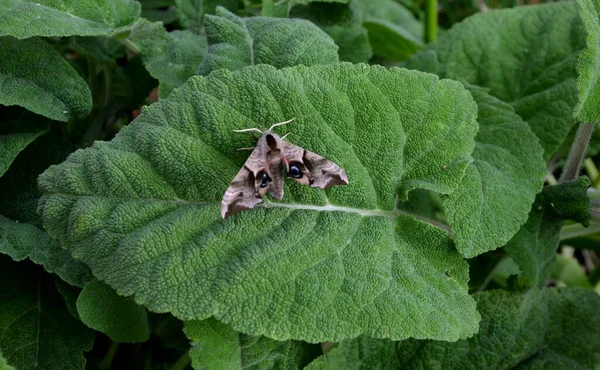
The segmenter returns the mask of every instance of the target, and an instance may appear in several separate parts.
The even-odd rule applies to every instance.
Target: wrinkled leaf
[[[88,326],[105,334],[114,341],[119,342],[144,342],[148,340],[150,335],[150,330],[146,310],[142,307],[136,304],[132,299],[119,296],[114,290],[104,283],[94,279],[85,285],[77,300],[77,310],[82,322]]]
[[[9,35],[22,39],[34,36],[63,36],[78,35],[82,36],[103,35],[109,35],[127,28],[140,16],[140,4],[133,0],[105,0],[101,1],[91,0],[64,1],[44,0],[0,0],[0,36]]]
[[[291,338],[309,341],[339,340],[363,334],[398,339],[412,336],[453,340],[473,334],[479,319],[467,290],[468,269],[445,232],[394,209],[396,196],[418,187],[444,193],[456,190],[474,147],[476,105],[461,84],[419,72],[348,64],[330,66],[296,67],[279,70],[263,65],[232,72],[223,69],[204,78],[195,76],[165,99],[148,107],[136,121],[124,128],[112,142],[96,142],[92,148],[75,152],[65,163],[49,168],[38,180],[43,193],[39,208],[49,233],[92,268],[95,276],[111,285],[121,295],[135,295],[136,301],[154,311],[169,312],[182,319],[203,319],[212,316],[246,333],[284,340]],[[253,144],[250,135],[231,133],[232,129],[266,126],[295,116],[296,120],[288,125],[295,143],[330,158],[345,169],[351,184],[322,191],[287,181],[285,199],[221,220],[219,212],[222,195],[249,154],[235,150]]]
[[[309,364],[305,369],[311,370],[343,369],[348,370],[371,369],[382,369],[389,370],[400,369],[400,363],[397,348],[398,343],[393,341],[372,339],[368,337],[363,336],[355,339],[343,341],[327,353]]]
[[[215,14],[217,7],[220,6],[232,11],[236,11],[240,2],[239,0],[175,0],[177,12],[181,25],[194,31],[198,31],[202,27],[205,14]]]
[[[19,370],[36,369],[62,369],[69,370],[84,369],[86,363],[82,352],[91,350],[95,333],[87,328],[69,313],[61,296],[56,290],[53,279],[40,268],[27,262],[16,263],[4,256],[0,256],[0,326],[0,347],[4,356],[9,363]]]
[[[87,115],[92,107],[91,93],[86,83],[60,54],[44,41],[37,38],[20,40],[7,36],[0,38],[0,104],[7,105],[19,105],[35,113],[60,121],[67,121],[72,117],[78,117]]]
[[[338,47],[339,60],[356,63],[369,61],[373,54],[367,31],[362,24],[362,12],[355,2],[348,4],[342,4],[314,2],[304,6],[297,6],[293,7],[290,13],[290,18],[299,18],[306,19],[314,23],[330,36]]]
[[[333,64],[338,62],[337,47],[333,42],[330,37],[313,24],[307,21],[298,19],[286,19],[262,17],[242,18],[236,16],[223,8],[218,8],[216,16],[207,15],[205,22],[209,48],[199,70],[199,75],[207,75],[212,71],[220,69],[238,70],[246,66],[260,64],[269,64],[277,68],[287,67],[302,64],[307,66],[321,64]]]
[[[577,82],[579,100],[574,112],[575,117],[581,121],[586,122],[586,121],[593,122],[600,121],[600,24],[599,20],[600,12],[600,0],[578,0],[581,15],[587,31],[587,45],[580,55],[577,64],[577,71],[579,75]]]
[[[159,80],[159,93],[162,98],[168,96],[173,89],[180,86],[190,77],[196,74],[207,50],[207,42],[205,37],[188,31],[182,31],[176,30],[168,33],[160,23],[151,23],[144,21],[138,23],[132,30],[130,39],[140,47],[144,63],[149,73],[155,78]]]
[[[57,274],[62,279],[70,284],[82,287],[91,277],[89,269],[80,262],[72,258],[68,251],[61,248],[57,241],[51,238],[46,232],[41,230],[30,224],[18,223],[0,215],[0,253],[6,254],[16,261],[20,261],[27,258],[31,259],[34,263],[42,265],[46,271]]]
[[[336,3],[347,4],[352,0],[262,0],[262,15],[270,17],[288,17],[292,9],[297,5],[309,5],[312,3]]]
[[[484,368],[507,369],[519,368],[558,369],[593,369],[600,360],[600,334],[596,329],[600,323],[600,318],[595,314],[600,304],[600,296],[591,291],[576,289],[534,289],[526,294],[520,295],[503,291],[491,291],[475,295],[482,317],[479,333],[472,338],[452,343],[445,342],[409,340],[399,343],[401,368],[429,368],[430,364],[444,364],[445,369],[477,369]]]
[[[528,125],[516,114],[511,106],[486,93],[484,89],[473,86],[468,86],[478,106],[478,115],[479,129],[473,154],[475,161],[469,166],[458,190],[447,196],[444,202],[449,223],[452,227],[457,248],[464,256],[471,257],[502,246],[515,234],[527,219],[529,211],[537,193],[541,190],[546,170],[542,149]]]
[[[48,125],[35,122],[28,122],[20,120],[13,120],[15,121],[4,122],[0,122],[0,177],[6,172],[11,164],[20,152],[24,149],[33,141],[38,137],[48,131]]]
[[[539,138],[547,159],[556,151],[565,138],[575,121],[572,115],[577,95],[575,64],[577,56],[585,44],[585,33],[575,2],[561,2],[532,6],[520,7],[477,14],[456,25],[439,37],[438,41],[429,45],[409,61],[408,67],[430,71],[435,68],[438,75],[488,88],[491,95],[513,106],[517,114],[524,119]]]
[[[184,331],[192,343],[190,355],[194,369],[300,369],[321,353],[319,346],[297,341],[276,341],[263,337],[248,336],[235,331],[229,326],[211,318],[206,320],[198,321],[189,321],[185,323]]]
[[[590,223],[590,199],[587,193],[590,183],[588,177],[580,177],[573,180],[558,185],[546,187],[540,195],[540,200],[545,206],[547,211],[552,213],[556,217],[565,220],[572,220],[579,223],[587,227]]]

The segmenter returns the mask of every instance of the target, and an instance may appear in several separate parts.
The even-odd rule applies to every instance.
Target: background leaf
[[[232,11],[238,10],[239,0],[175,0],[178,17],[182,26],[197,32],[202,27],[205,14],[215,14],[217,6],[220,6]]]
[[[22,39],[35,36],[106,35],[112,34],[127,28],[139,17],[141,6],[136,0],[105,0],[100,2],[93,0],[80,0],[68,2],[48,0],[0,0],[0,8],[4,9],[0,17],[0,36],[9,35]]]
[[[398,342],[374,339],[364,336],[358,338],[340,342],[337,346],[325,354],[309,364],[305,369],[310,370],[343,369],[349,370],[368,369],[398,369],[400,364],[397,348]]]
[[[500,369],[519,368],[554,368],[589,369],[594,368],[600,359],[600,334],[594,329],[600,323],[598,317],[594,315],[600,302],[600,297],[591,290],[572,289],[534,289],[526,294],[519,295],[502,291],[491,291],[475,295],[482,318],[479,333],[472,338],[453,343],[443,342],[409,340],[399,343],[401,368],[426,368],[433,363],[443,363],[448,369],[478,369],[484,366]]]
[[[7,361],[18,369],[63,369],[67,370],[84,369],[86,363],[82,353],[91,349],[95,333],[87,328],[69,313],[61,296],[56,290],[53,279],[49,278],[39,267],[23,262],[17,264],[4,256],[0,256],[0,293],[0,347]]]
[[[309,362],[321,353],[319,346],[297,341],[276,341],[263,337],[255,337],[242,334],[235,331],[228,326],[214,319],[186,322],[184,330],[186,334],[192,341],[192,348],[190,352],[193,368],[200,369],[301,369]]]
[[[489,94],[513,106],[516,113],[524,119],[538,137],[548,159],[558,148],[575,122],[572,115],[576,102],[576,76],[574,67],[577,56],[585,44],[585,33],[575,2],[561,2],[481,13],[468,18],[440,36],[437,42],[430,44],[408,62],[408,67],[419,69],[424,65],[429,72],[434,65],[440,77],[449,78],[488,88]]]
[[[94,279],[85,285],[77,301],[77,310],[82,321],[87,326],[104,333],[110,337],[113,341],[120,342],[143,342],[148,340],[150,335],[150,330],[146,310],[142,307],[136,304],[133,300],[119,296],[114,290],[104,283]]]
[[[48,125],[46,124],[28,123],[21,120],[13,120],[15,121],[0,122],[0,147],[3,149],[0,152],[0,177],[6,172],[11,164],[20,152],[28,145],[39,136],[48,131]]]
[[[91,93],[86,83],[59,53],[41,39],[35,38],[20,40],[9,37],[0,37],[0,104],[7,105],[20,105],[35,113],[60,121],[66,121],[73,117],[87,116],[92,107]]]
[[[0,352],[0,370],[15,370],[14,367],[10,366],[2,354],[1,349]]]
[[[516,114],[511,106],[486,93],[484,89],[473,86],[468,86],[478,106],[478,117],[479,129],[473,154],[475,161],[470,164],[459,188],[445,198],[444,204],[447,209],[448,222],[452,227],[457,248],[465,257],[471,257],[502,246],[515,234],[527,219],[529,211],[537,193],[541,190],[546,170],[542,149],[528,125]]]
[[[92,148],[73,153],[64,164],[49,168],[38,180],[44,194],[39,207],[49,232],[121,295],[135,294],[136,301],[154,311],[169,312],[182,319],[201,319],[213,316],[243,332],[283,340],[291,338],[309,341],[339,340],[367,333],[372,336],[401,339],[411,336],[452,340],[473,334],[479,319],[467,290],[467,265],[459,256],[445,232],[394,209],[397,193],[421,186],[440,193],[455,190],[470,159],[476,127],[474,102],[460,83],[409,70],[343,64],[331,66],[296,67],[279,70],[269,66],[257,66],[234,72],[225,70],[190,79],[184,86],[148,109],[111,142],[96,142]],[[223,222],[219,215],[221,196],[248,155],[235,150],[252,144],[251,135],[232,135],[233,128],[263,127],[295,116],[293,142],[328,157],[346,169],[351,185],[322,191],[287,183],[285,201],[241,213]]]
[[[260,64],[269,64],[277,68],[287,67],[302,64],[307,66],[321,64],[332,64],[338,62],[337,47],[327,35],[313,24],[304,20],[294,19],[295,20],[263,17],[241,18],[234,15],[223,8],[218,8],[216,16],[207,16],[205,21],[209,48],[204,60],[201,65],[198,74],[207,75],[212,71],[219,69],[237,70],[245,66]]]
[[[588,34],[587,39],[587,45],[580,55],[577,64],[577,71],[579,75],[577,82],[579,100],[574,112],[574,115],[581,121],[595,122],[600,120],[600,21],[599,23],[600,4],[600,0],[578,0],[581,16],[585,25]]]

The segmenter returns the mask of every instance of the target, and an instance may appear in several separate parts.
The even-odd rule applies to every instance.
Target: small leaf
[[[192,347],[190,355],[194,369],[245,369],[249,368],[270,369],[300,369],[321,353],[319,346],[297,341],[276,341],[263,337],[255,337],[236,332],[229,326],[211,318],[206,320],[198,321],[189,321],[185,323],[184,332],[192,342]]]
[[[189,31],[182,31],[176,30],[168,33],[160,23],[151,23],[144,20],[133,26],[130,39],[140,47],[144,63],[149,73],[155,78],[159,80],[159,93],[162,98],[168,96],[173,89],[180,86],[190,77],[196,74],[208,48],[206,38]]]
[[[583,268],[575,257],[568,257],[558,254],[560,255],[556,255],[556,263],[552,272],[552,278],[559,284],[565,285],[569,287],[579,287],[589,289],[593,288],[589,281]]]
[[[144,342],[149,339],[150,331],[146,310],[142,307],[136,304],[133,300],[119,296],[112,288],[100,281],[93,279],[85,285],[77,300],[77,310],[82,322],[89,327],[104,333],[115,342]]]
[[[408,340],[400,343],[398,348],[401,365],[397,368],[428,368],[433,364],[445,364],[448,369],[479,369],[483,367],[492,367],[498,369],[523,368],[552,369],[593,369],[600,360],[600,334],[597,330],[600,320],[596,314],[600,303],[600,297],[592,291],[573,288],[561,289],[548,289],[534,289],[523,295],[519,295],[502,291],[491,291],[475,295],[478,302],[478,309],[482,314],[479,333],[472,338],[452,343],[444,342]]]
[[[58,369],[73,370],[85,368],[85,359],[82,352],[91,350],[94,338],[94,332],[86,327],[69,313],[61,296],[56,290],[53,279],[33,264],[25,262],[16,263],[4,256],[0,256],[0,317],[0,347],[6,360],[17,369]]]
[[[39,208],[48,230],[61,244],[91,267],[95,276],[111,285],[121,295],[135,295],[136,301],[154,311],[169,312],[184,320],[212,317],[232,325],[235,330],[281,340],[300,339],[312,342],[350,338],[364,333],[374,337],[401,339],[411,336],[452,340],[474,334],[479,317],[467,291],[468,269],[445,232],[395,209],[397,196],[418,187],[444,193],[454,191],[460,182],[474,145],[476,105],[461,84],[416,71],[344,63],[330,66],[295,67],[278,70],[265,64],[236,71],[219,70],[206,77],[195,76],[168,97],[150,106],[111,142],[97,142],[90,148],[75,152],[63,164],[49,168],[38,180],[43,193]],[[351,183],[323,191],[287,182],[284,200],[221,220],[219,210],[223,193],[248,156],[235,149],[252,145],[251,136],[231,133],[232,128],[265,127],[292,117],[297,119],[289,125],[294,143],[329,158],[344,168]]]
[[[47,0],[0,0],[0,8],[4,10],[0,16],[0,36],[9,35],[22,39],[34,36],[65,36],[78,35],[82,36],[107,35],[121,31],[129,26],[140,16],[140,4],[133,0],[105,0],[100,2],[93,0],[79,0],[70,2]]]
[[[574,114],[577,119],[584,122],[593,122],[600,121],[600,24],[599,20],[600,12],[600,0],[578,0],[581,15],[587,31],[587,46],[581,53],[577,62],[577,71],[579,75],[577,81],[578,94],[579,98]]]
[[[449,223],[453,229],[457,248],[465,257],[471,257],[502,246],[516,233],[527,218],[536,194],[542,189],[546,168],[543,158],[543,150],[528,125],[516,114],[511,106],[486,93],[485,89],[467,85],[478,105],[478,115],[479,129],[473,154],[475,161],[470,164],[459,188],[453,193],[445,197],[444,202]]]
[[[34,140],[41,135],[48,131],[48,125],[35,122],[28,123],[21,120],[15,120],[13,121],[5,122],[0,122],[0,148],[3,148],[0,152],[0,177],[5,173],[18,154]]]
[[[547,212],[551,212],[557,217],[563,220],[572,220],[580,223],[586,227],[590,225],[590,200],[588,196],[587,191],[590,186],[590,180],[586,177],[580,177],[559,185],[549,186],[544,189],[540,196],[540,200],[543,204]]]
[[[577,95],[575,61],[585,42],[585,35],[575,2],[559,2],[501,10],[477,14],[456,25],[450,30],[440,35],[438,41],[429,45],[408,62],[408,67],[420,69],[423,62],[423,53],[427,54],[425,66],[427,70],[435,66],[440,77],[453,79],[488,88],[489,94],[513,106],[516,113],[526,121],[539,139],[546,160],[556,151],[565,138],[575,121],[572,115]],[[437,60],[434,64],[431,60],[432,56]]]
[[[375,56],[381,57],[393,61],[403,61],[407,59],[421,48],[423,43],[423,26],[412,14],[409,10],[394,0],[355,0],[363,13],[363,26],[367,29],[371,46]]]
[[[260,64],[269,64],[275,67],[280,68],[302,64],[307,66],[321,64],[333,64],[338,62],[337,47],[330,37],[313,24],[307,21],[298,19],[286,19],[262,17],[242,18],[236,16],[223,8],[218,8],[216,16],[207,15],[205,22],[209,47],[207,55],[201,65],[198,74],[207,75],[212,71],[220,69],[238,70],[245,66]]]
[[[202,28],[204,17],[207,14],[215,14],[216,8],[220,6],[231,11],[234,11],[238,9],[239,0],[175,0],[178,17],[182,26],[196,32]]]
[[[57,241],[51,238],[46,232],[41,230],[30,224],[25,224],[12,221],[1,215],[0,216],[0,253],[6,254],[16,261],[20,261],[27,258],[31,259],[34,263],[42,265],[46,271],[57,274],[62,279],[70,284],[81,287],[91,278],[91,274],[88,268],[80,262],[72,258],[69,252],[61,248]]]
[[[20,105],[35,113],[60,121],[67,121],[72,117],[79,117],[87,115],[91,110],[92,106],[91,93],[86,83],[61,55],[48,44],[41,39],[35,38],[20,40],[9,36],[0,38],[0,104],[7,105]]]

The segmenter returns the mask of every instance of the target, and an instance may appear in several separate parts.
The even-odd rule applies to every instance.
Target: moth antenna
[[[281,140],[283,140],[292,133],[290,132],[289,132],[286,134],[282,137],[281,136]]]
[[[268,131],[272,131],[273,128],[286,124],[293,121],[296,118],[292,118],[292,119],[283,122],[277,123],[271,126]]]
[[[262,134],[262,131],[257,128],[247,128],[249,129],[236,130],[232,130],[233,132],[240,133],[245,132],[249,132],[253,131],[258,132]]]
[[[239,151],[251,151],[255,149],[256,148],[239,148],[235,150]]]

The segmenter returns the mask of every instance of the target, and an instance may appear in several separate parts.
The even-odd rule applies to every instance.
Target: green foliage
[[[197,31],[202,27],[205,15],[210,14],[214,14],[218,6],[224,7],[229,10],[234,11],[238,8],[239,0],[175,0],[178,17],[183,27]]]
[[[579,57],[577,64],[577,71],[579,75],[577,82],[579,100],[574,112],[576,118],[582,121],[586,121],[593,122],[600,121],[600,23],[598,20],[600,12],[600,0],[579,0],[580,13],[588,33],[587,40],[587,45]]]
[[[109,286],[95,279],[93,279],[85,285],[77,301],[77,311],[83,323],[92,328],[106,334],[113,340],[117,342],[143,342],[149,339],[150,330],[145,309],[137,304],[131,299],[124,298],[116,294]]]
[[[587,194],[587,190],[590,185],[589,179],[585,177],[578,178],[559,185],[546,187],[540,195],[540,199],[547,211],[553,213],[558,218],[565,220],[572,220],[578,222],[587,227],[590,223],[590,200]]]
[[[268,64],[281,68],[301,64],[306,65],[333,64],[338,62],[337,47],[329,37],[317,27],[308,21],[295,19],[283,19],[262,17],[242,18],[236,16],[223,8],[218,8],[216,16],[206,16],[206,30],[209,46],[208,52],[199,70],[199,75],[207,75],[211,72],[219,69],[238,70],[245,66],[260,64]]]
[[[489,12],[472,16],[440,36],[437,42],[430,44],[408,62],[409,67],[436,73],[441,77],[455,79],[488,88],[489,94],[513,106],[517,114],[528,123],[538,137],[548,159],[558,148],[575,122],[572,113],[577,101],[577,91],[574,66],[577,56],[585,45],[585,34],[575,2],[561,2],[521,8]]]
[[[313,358],[317,356],[320,352],[319,346],[297,341],[276,341],[263,337],[248,336],[237,332],[227,325],[213,319],[198,321],[188,321],[185,325],[185,332],[192,342],[190,353],[193,368],[207,369],[301,369]]]
[[[33,112],[55,120],[66,121],[73,116],[77,117],[87,115],[92,107],[91,94],[84,80],[79,77],[74,69],[49,45],[41,39],[35,38],[24,40],[19,40],[9,36],[0,37],[0,104],[7,105],[19,105]]]
[[[52,279],[48,279],[40,268],[28,263],[15,263],[5,256],[0,256],[0,319],[0,347],[3,355],[9,363],[19,369],[84,369],[86,363],[82,353],[91,349],[95,333],[73,317],[66,308],[62,297],[57,291]]]
[[[0,352],[0,370],[15,370],[14,367],[13,367],[8,364],[1,351]]]
[[[22,118],[21,119],[6,121],[2,122],[0,134],[0,147],[3,149],[0,152],[0,177],[7,171],[10,165],[21,151],[34,140],[41,135],[48,131],[48,124],[42,124],[30,123]]]

